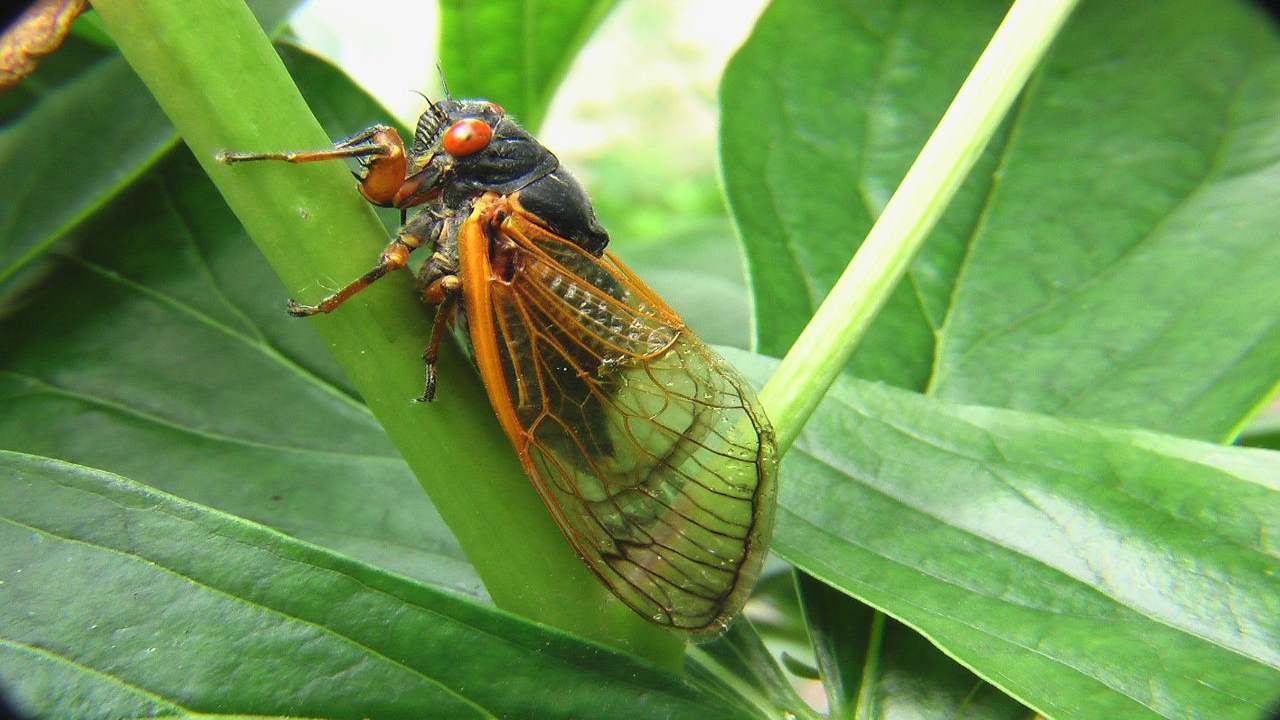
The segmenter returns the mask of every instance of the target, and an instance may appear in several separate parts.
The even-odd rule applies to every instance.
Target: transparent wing
[[[495,406],[529,475],[562,530],[582,558],[623,602],[655,622],[699,634],[717,634],[742,605],[760,569],[772,527],[777,457],[772,434],[752,389],[734,369],[686,330],[676,314],[608,252],[599,259],[547,230],[510,200],[505,220],[488,234],[489,277],[488,300],[500,372],[507,407]]]

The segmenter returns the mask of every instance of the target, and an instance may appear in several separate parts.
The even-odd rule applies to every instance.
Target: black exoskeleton
[[[272,159],[296,163],[354,157],[361,166],[356,175],[360,192],[374,205],[402,210],[402,226],[395,239],[383,250],[376,267],[313,306],[288,301],[290,315],[305,316],[331,312],[351,297],[392,270],[405,267],[412,250],[429,245],[434,251],[418,271],[418,283],[423,300],[440,308],[425,356],[427,367],[424,401],[434,397],[436,357],[443,329],[455,318],[461,286],[459,278],[458,234],[478,198],[489,192],[516,197],[521,205],[553,232],[598,257],[602,254],[610,238],[597,219],[586,192],[551,152],[492,101],[449,99],[431,103],[417,123],[412,144],[407,148],[395,128],[379,124],[343,139],[324,150],[265,153],[222,152],[218,158],[225,163]],[[408,208],[421,208],[417,214],[406,221]]]

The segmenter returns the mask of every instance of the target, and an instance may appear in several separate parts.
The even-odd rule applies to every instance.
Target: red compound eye
[[[490,110],[498,114],[504,114],[505,112],[504,108],[500,105],[491,101],[486,103]]]
[[[443,136],[442,143],[446,152],[456,157],[466,156],[482,150],[490,143],[492,136],[492,128],[482,120],[474,118],[466,118],[455,123],[446,130]]]

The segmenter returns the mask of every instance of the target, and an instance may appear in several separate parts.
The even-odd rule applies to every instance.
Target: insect
[[[743,605],[763,563],[774,519],[777,454],[773,432],[753,391],[744,378],[689,331],[677,314],[606,248],[609,240],[584,190],[551,153],[493,102],[447,98],[427,107],[407,148],[394,127],[376,125],[321,150],[267,153],[223,152],[220,161],[282,160],[297,163],[355,157],[359,192],[374,205],[401,209],[402,226],[370,271],[313,306],[288,301],[291,316],[327,313],[392,270],[404,268],[416,248],[432,248],[416,277],[423,301],[438,308],[426,352],[425,402],[436,393],[436,361],[442,335],[452,328],[468,346],[498,420],[551,516],[581,559],[622,602],[652,621],[705,639],[719,634]]]

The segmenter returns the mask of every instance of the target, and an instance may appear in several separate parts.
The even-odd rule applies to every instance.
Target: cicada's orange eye
[[[475,118],[466,118],[455,123],[446,130],[443,136],[442,143],[446,152],[456,157],[466,156],[477,152],[485,148],[490,143],[492,136],[492,128],[482,120]]]
[[[497,114],[504,114],[505,112],[504,108],[497,103],[490,101],[487,104],[489,109],[493,112]]]

